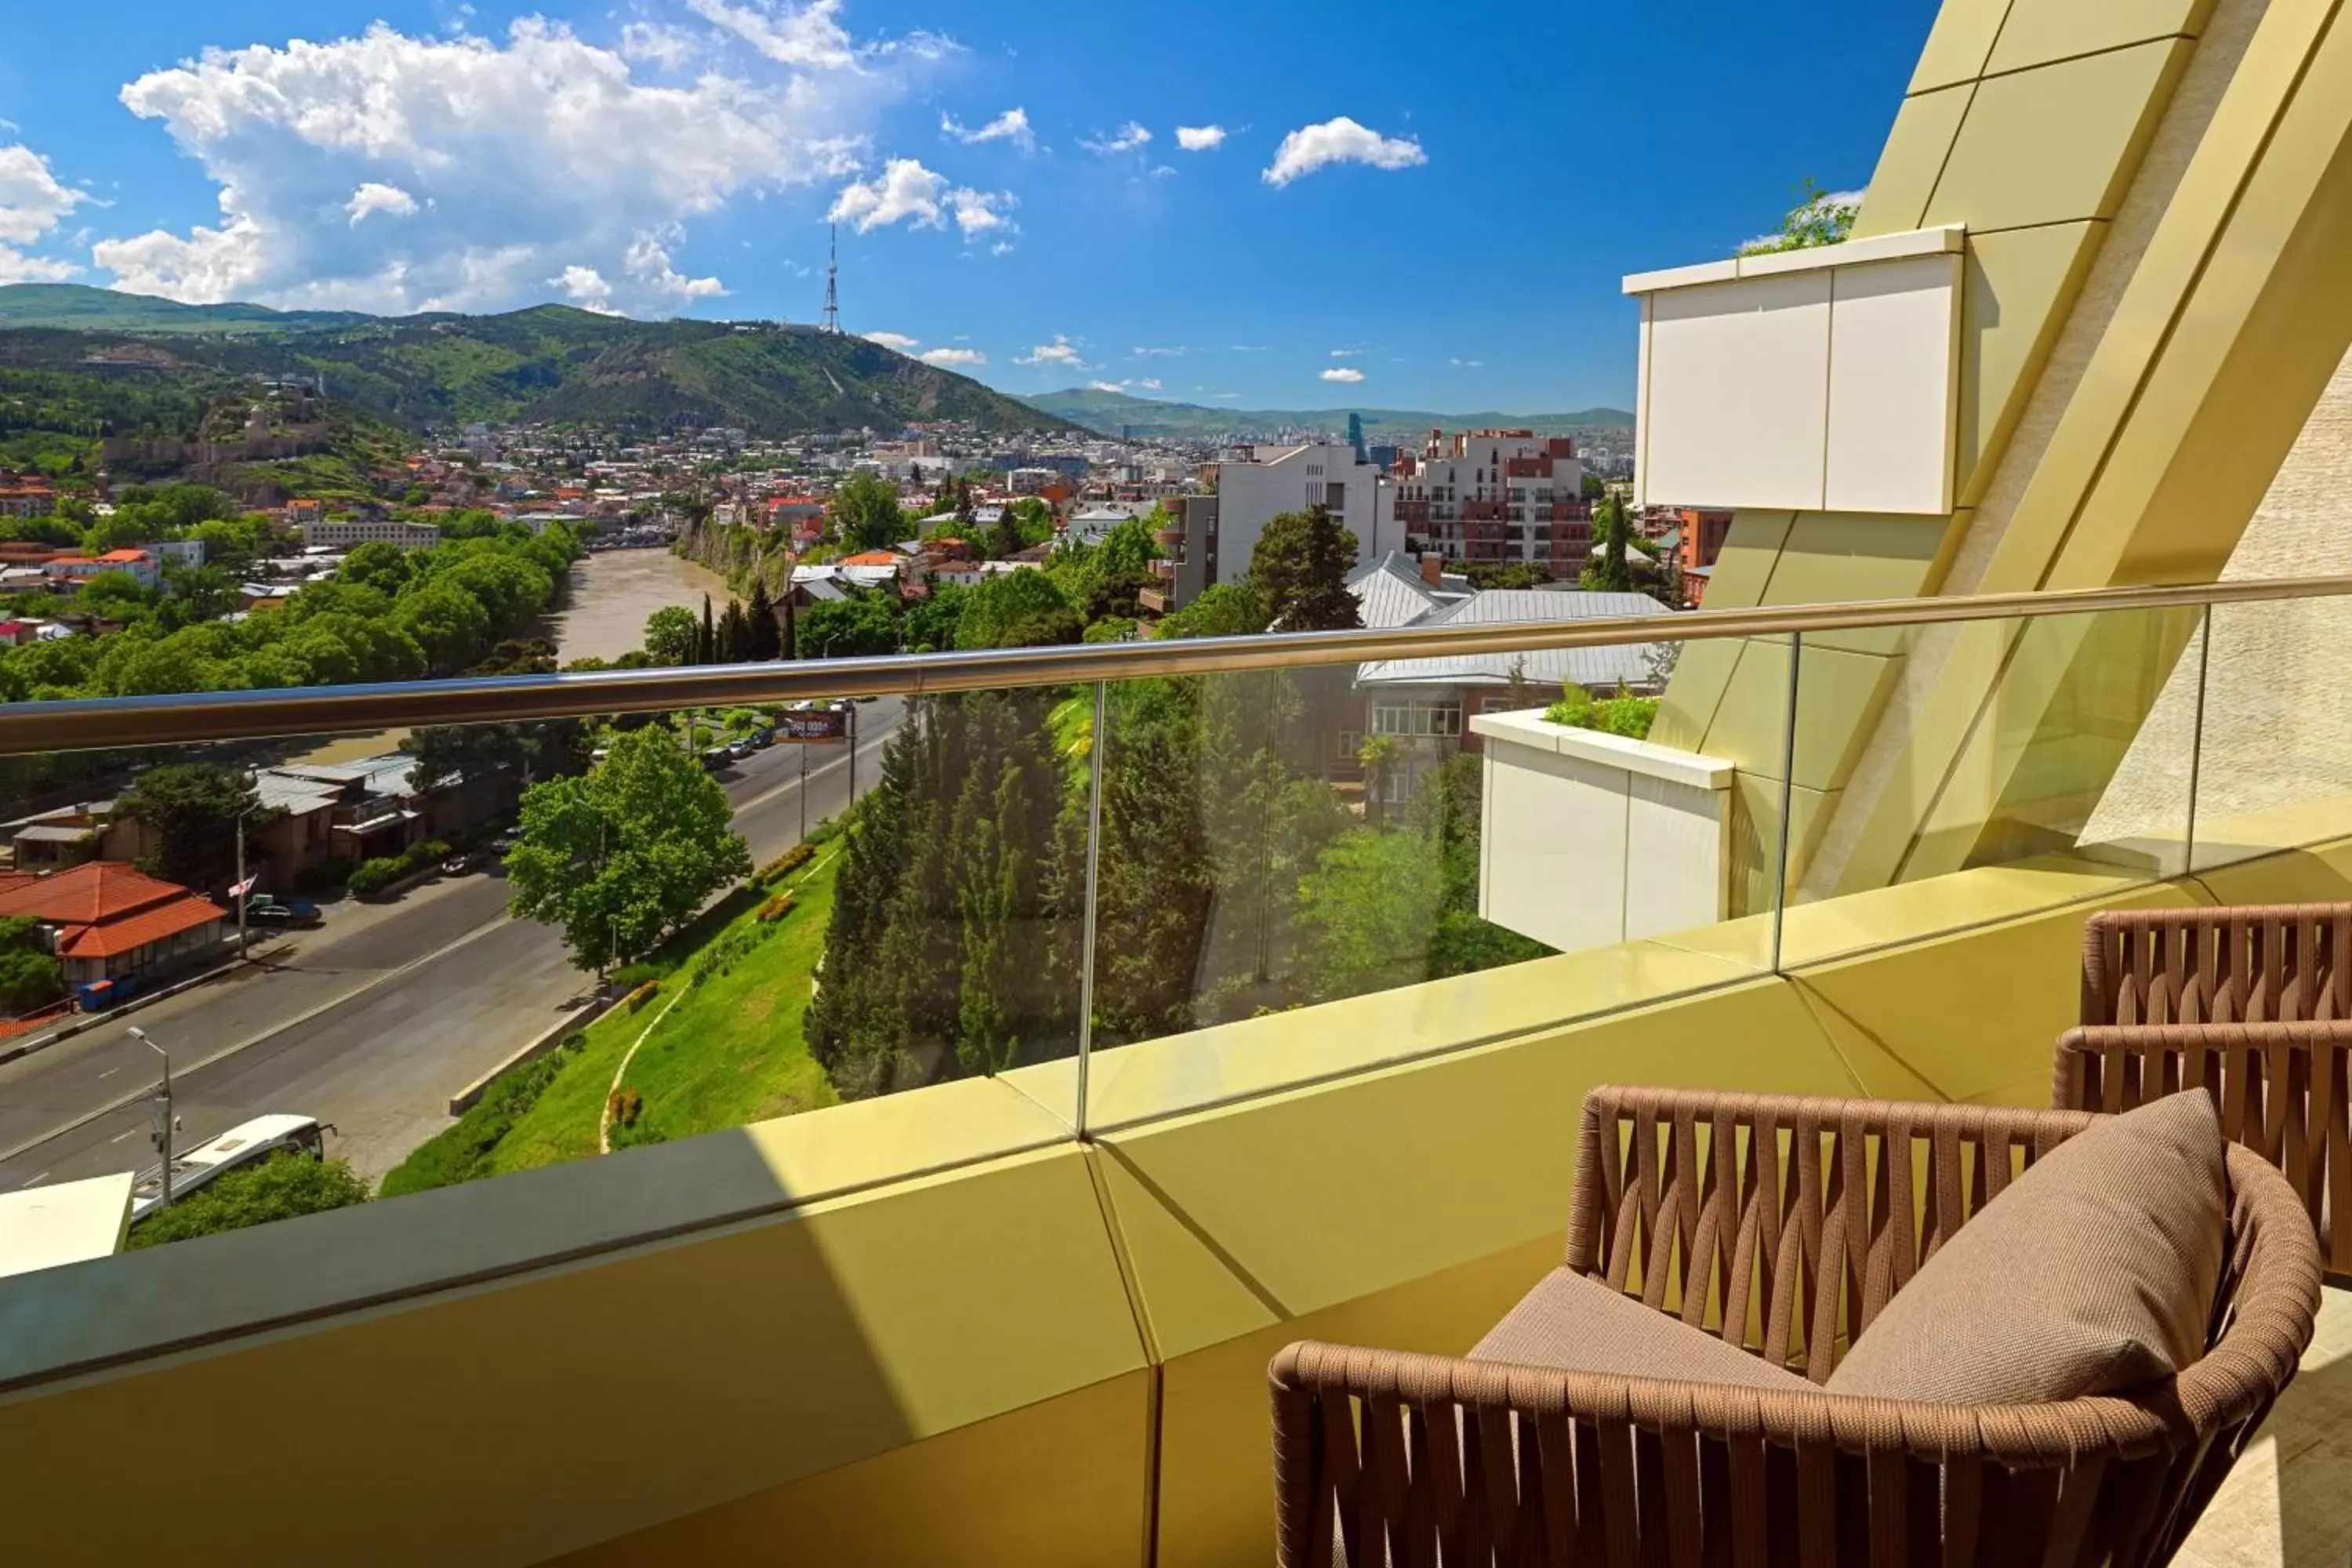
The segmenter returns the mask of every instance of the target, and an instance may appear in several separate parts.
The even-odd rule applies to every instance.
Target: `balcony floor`
[[[2299,1373],[2229,1477],[2175,1562],[2181,1568],[2294,1568],[2352,1561],[2352,1290],[2326,1289],[2317,1327]]]

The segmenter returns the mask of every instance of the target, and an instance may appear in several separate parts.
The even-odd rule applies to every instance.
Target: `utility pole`
[[[236,815],[235,821],[236,845],[235,891],[236,901],[238,952],[241,960],[250,953],[247,912],[250,891],[247,868],[245,823],[247,816],[258,807],[257,804]]]
[[[160,1099],[162,1113],[160,1126],[154,1137],[162,1160],[158,1209],[168,1207],[171,1202],[173,1160],[173,1136],[176,1120],[173,1109],[173,1094],[169,1054],[139,1026],[129,1026],[127,1034],[163,1057],[163,1066]]]

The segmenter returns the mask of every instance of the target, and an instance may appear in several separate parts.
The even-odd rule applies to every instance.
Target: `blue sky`
[[[1019,393],[1102,382],[1150,396],[1252,406],[1408,406],[1536,412],[1632,399],[1633,314],[1616,289],[1623,272],[1717,257],[1773,223],[1803,176],[1843,189],[1864,183],[1935,9],[1932,1],[1641,5],[1265,6],[1209,0],[1150,7],[1088,0],[947,5],[926,0],[645,0],[610,5],[113,0],[103,27],[75,5],[16,6],[0,49],[0,281],[58,278],[190,298],[372,310],[499,310],[551,299],[635,314],[814,319],[821,304],[826,217],[840,217],[844,324]]]

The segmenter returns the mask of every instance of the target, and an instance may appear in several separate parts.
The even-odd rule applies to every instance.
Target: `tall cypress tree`
[[[718,643],[714,625],[710,596],[706,593],[703,596],[701,621],[695,659],[696,664],[707,664],[716,662],[718,656]]]
[[[772,661],[781,657],[783,644],[772,601],[763,576],[755,571],[745,612],[748,637],[744,658],[757,661]]]

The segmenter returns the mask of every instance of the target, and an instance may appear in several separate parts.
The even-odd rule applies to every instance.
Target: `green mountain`
[[[1444,414],[1426,411],[1363,407],[1313,410],[1241,410],[1140,398],[1115,392],[1075,388],[1022,398],[1029,405],[1106,434],[1118,434],[1123,426],[1139,437],[1212,439],[1297,428],[1344,431],[1349,414],[1360,415],[1368,438],[1375,440],[1418,440],[1433,428],[1527,427],[1538,435],[1570,435],[1634,425],[1633,413],[1603,406],[1555,414],[1525,414],[1487,411]]]
[[[398,318],[269,312],[255,306],[190,307],[99,289],[24,285],[0,288],[0,369],[185,382],[221,375],[323,381],[329,398],[410,430],[474,422],[578,422],[650,430],[677,424],[731,426],[772,437],[900,426],[914,420],[964,419],[990,431],[1060,431],[1070,425],[961,375],[922,363],[867,341],[797,326],[691,321],[642,321],[551,305],[489,317],[443,313]]]
[[[357,312],[299,311],[289,313],[253,304],[190,305],[173,300],[80,285],[26,283],[0,287],[0,328],[37,327],[143,333],[212,333],[306,331],[351,326],[373,320]]]

